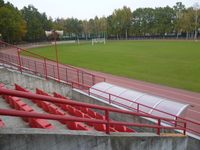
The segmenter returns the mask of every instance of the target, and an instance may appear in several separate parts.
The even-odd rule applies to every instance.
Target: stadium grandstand
[[[56,62],[45,57],[34,53],[20,47],[1,41],[0,42],[0,138],[0,149],[4,150],[9,150],[13,149],[20,150],[24,149],[39,150],[57,150],[68,149],[73,150],[77,149],[86,150],[97,150],[101,149],[112,150],[150,149],[165,150],[199,149],[200,135],[200,123],[185,118],[185,113],[189,105],[182,103],[174,102],[171,100],[140,92],[127,89],[107,82],[105,77],[99,76],[69,65],[61,64],[57,65]]]

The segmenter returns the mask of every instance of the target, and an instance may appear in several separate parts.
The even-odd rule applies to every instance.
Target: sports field
[[[71,65],[112,74],[145,81],[189,90],[194,91],[200,92],[200,42],[188,41],[108,41],[105,45],[100,43],[93,46],[89,43],[79,44],[81,45],[73,44],[68,44],[58,45],[59,61]],[[53,46],[46,47],[29,49],[34,52],[52,59],[55,59],[55,50]]]

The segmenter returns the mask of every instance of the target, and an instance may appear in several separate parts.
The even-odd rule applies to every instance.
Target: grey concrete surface
[[[0,82],[1,82],[8,86],[12,86],[16,83],[22,86],[31,90],[35,91],[35,88],[39,88],[44,90],[50,93],[55,92],[61,93],[62,94],[66,96],[66,95],[71,96],[71,87],[65,84],[56,82],[56,81],[48,79],[48,80],[35,76],[27,74],[20,73],[16,71],[12,71],[4,68],[0,68]],[[48,81],[50,82],[47,82]]]
[[[18,117],[2,116],[0,114],[0,117],[6,125],[6,127],[13,128],[24,128],[28,127],[28,124],[24,121],[23,120],[23,119]],[[2,98],[0,96],[0,108],[3,109],[12,109],[8,103]]]
[[[0,134],[0,149],[3,150],[48,150],[105,150],[143,150],[141,149],[150,150],[185,150],[187,145],[187,137],[159,137],[150,133],[148,134],[131,134],[133,135],[121,134],[105,135],[104,133],[78,132],[72,131],[66,132],[68,131],[59,131],[63,134],[58,134],[53,131],[45,132],[47,131],[42,131],[38,134],[38,129],[35,133],[34,130],[30,131],[19,130],[11,132],[5,131],[6,134]],[[8,130],[7,128],[3,130]]]
[[[200,140],[192,138],[193,137],[188,137],[188,139],[187,150],[200,150]]]

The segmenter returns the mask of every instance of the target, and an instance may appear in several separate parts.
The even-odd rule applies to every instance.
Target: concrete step
[[[49,114],[42,109],[43,108],[38,107],[36,103],[34,103],[30,100],[28,99],[24,99],[24,98],[21,100],[30,106],[37,112],[40,113],[47,114]],[[58,121],[50,120],[48,120],[50,123],[56,127],[56,129],[67,129],[67,126],[62,124]]]
[[[186,137],[188,135],[184,135],[179,133],[161,133],[160,136],[171,137]]]
[[[28,123],[25,122],[22,118],[18,117],[2,116],[0,116],[4,123],[5,123],[5,127],[10,128],[27,128],[29,127]],[[9,104],[2,98],[0,98],[0,108],[5,109],[14,109],[12,108],[11,108]]]

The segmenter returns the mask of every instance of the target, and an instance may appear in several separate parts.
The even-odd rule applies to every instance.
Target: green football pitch
[[[59,61],[66,64],[98,71],[126,77],[150,82],[184,89],[194,91],[200,92],[200,42],[188,41],[108,41],[105,45],[100,43],[93,46],[89,43],[72,44],[68,44],[58,45],[58,49]],[[54,46],[46,46],[48,47],[34,48],[29,50],[39,54],[55,60],[56,56]]]

